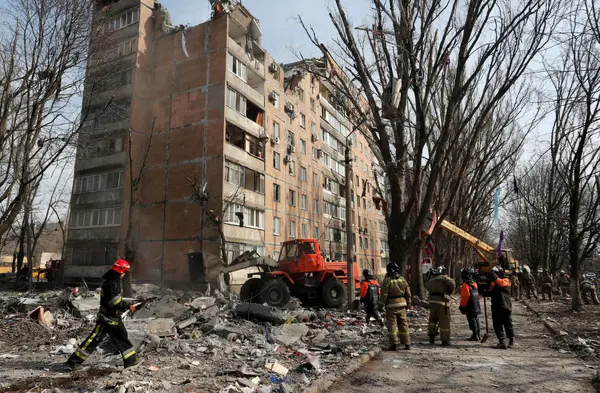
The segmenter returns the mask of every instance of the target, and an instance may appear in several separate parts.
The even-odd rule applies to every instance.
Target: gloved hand
[[[129,307],[129,311],[132,313],[134,313],[136,310],[136,308],[134,304],[131,304]]]

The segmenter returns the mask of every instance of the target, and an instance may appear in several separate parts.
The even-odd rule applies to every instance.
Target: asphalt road
[[[475,393],[490,392],[520,392],[524,393],[573,392],[583,393],[596,392],[590,381],[599,364],[586,364],[571,353],[561,353],[551,348],[552,340],[542,323],[521,304],[514,304],[513,318],[516,334],[516,348],[504,350],[492,348],[498,342],[492,330],[488,342],[484,344],[465,341],[469,334],[466,318],[456,310],[452,322],[452,347],[440,347],[439,342],[433,346],[427,343],[426,326],[413,326],[421,331],[412,335],[413,347],[411,351],[384,352],[377,358],[336,386],[330,392],[350,393],[419,392],[471,392]],[[491,315],[489,323],[491,329]]]

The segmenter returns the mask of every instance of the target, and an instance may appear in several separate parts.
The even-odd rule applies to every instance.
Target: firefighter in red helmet
[[[135,310],[135,306],[123,300],[122,293],[121,281],[125,274],[130,269],[130,265],[126,260],[120,259],[113,264],[110,270],[105,273],[103,277],[104,281],[101,288],[100,309],[97,316],[96,324],[91,334],[79,345],[75,351],[69,358],[66,363],[71,369],[76,369],[92,354],[102,340],[105,334],[108,334],[119,350],[122,356],[125,368],[128,368],[139,363],[135,350],[128,338],[128,334],[121,317],[122,312],[128,310],[133,313]]]

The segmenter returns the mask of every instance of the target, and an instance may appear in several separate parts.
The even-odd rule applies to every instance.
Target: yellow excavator
[[[486,243],[455,225],[446,220],[440,221],[440,227],[449,232],[459,237],[473,247],[481,260],[475,264],[478,273],[477,280],[480,290],[483,295],[489,288],[491,271],[493,267],[499,264],[505,271],[509,275],[518,269],[519,265],[517,260],[513,256],[512,250],[508,249],[501,249],[502,258],[498,258],[497,253],[497,248]]]

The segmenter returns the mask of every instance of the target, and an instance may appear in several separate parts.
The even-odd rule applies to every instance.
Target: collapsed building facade
[[[277,260],[281,242],[297,238],[317,238],[331,260],[346,260],[346,197],[352,198],[353,257],[361,267],[381,271],[388,260],[387,229],[383,214],[374,205],[373,154],[361,133],[352,133],[343,102],[325,83],[298,64],[280,64],[262,47],[260,22],[241,4],[214,1],[212,19],[193,27],[173,26],[168,11],[154,0],[98,1],[95,22],[99,37],[106,39],[106,56],[89,62],[81,130],[75,170],[66,256],[65,277],[99,277],[118,255],[127,258],[134,247],[134,279],[159,282],[213,281],[221,266],[249,249]],[[344,153],[346,146],[352,149],[352,192],[346,196]]]

